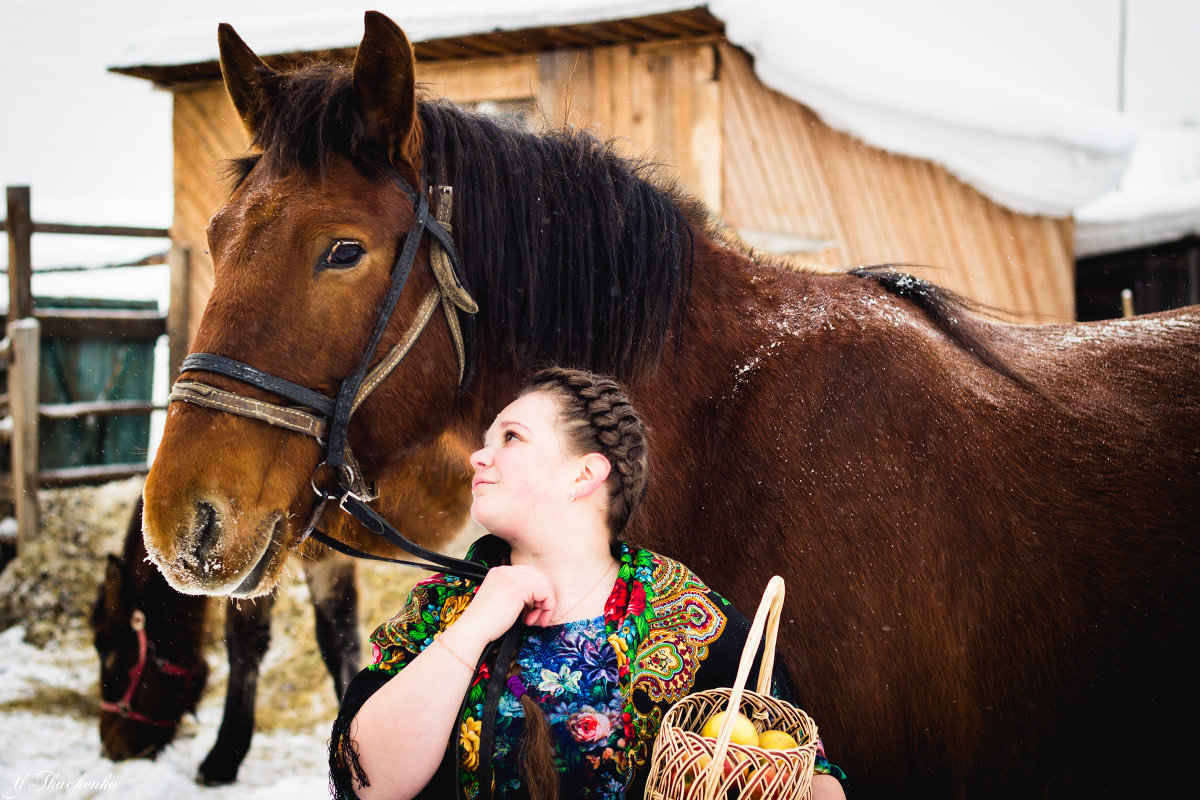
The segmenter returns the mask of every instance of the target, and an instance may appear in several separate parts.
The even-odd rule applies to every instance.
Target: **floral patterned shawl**
[[[628,797],[641,797],[654,740],[666,709],[691,692],[732,685],[750,625],[728,601],[713,592],[682,564],[648,550],[618,543],[619,573],[604,611],[605,634],[617,657],[619,684],[624,701],[623,723],[627,750],[622,762]],[[348,688],[333,730],[330,749],[331,781],[337,798],[354,798],[351,773],[362,774],[348,734],[350,722],[369,697],[416,656],[463,613],[478,586],[477,582],[439,573],[415,586],[403,610],[371,635],[375,662],[357,675]],[[472,800],[478,795],[479,735],[484,697],[495,657],[493,648],[487,652],[473,679],[462,708],[456,754],[448,756],[422,796],[448,797],[454,794],[452,787],[457,782],[460,797]],[[508,546],[494,536],[485,536],[473,545],[467,558],[491,566],[507,562]],[[817,769],[845,777],[825,760],[822,751]],[[793,699],[778,690],[787,683],[776,680],[776,694]]]

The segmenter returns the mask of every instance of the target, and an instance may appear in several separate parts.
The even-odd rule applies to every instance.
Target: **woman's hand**
[[[556,606],[556,599],[553,587],[545,574],[537,568],[525,565],[507,565],[491,568],[470,604],[451,628],[464,625],[490,642],[500,638],[524,612],[524,624],[532,626],[544,626],[549,624]]]

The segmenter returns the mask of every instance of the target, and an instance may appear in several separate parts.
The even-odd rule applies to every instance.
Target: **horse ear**
[[[93,629],[97,629],[119,611],[121,607],[122,587],[124,578],[123,563],[121,559],[115,555],[110,553],[107,557],[105,578],[98,588],[97,597],[92,609],[90,622]]]
[[[229,24],[221,23],[218,28],[218,34],[221,69],[227,91],[245,127],[252,135],[257,132],[263,120],[268,87],[277,74],[250,49]]]
[[[105,581],[106,586],[119,590],[123,580],[123,569],[122,560],[111,552],[107,557],[107,561]]]
[[[356,55],[353,70],[354,91],[373,140],[385,148],[394,165],[400,168],[411,165],[414,170],[418,168],[419,142],[417,135],[415,88],[415,61],[411,45],[400,27],[388,17],[376,11],[367,11],[365,15],[365,33]]]

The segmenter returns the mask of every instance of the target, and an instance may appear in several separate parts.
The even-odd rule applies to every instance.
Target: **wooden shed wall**
[[[798,261],[830,267],[885,263],[928,265],[905,269],[989,305],[1027,315],[1022,321],[1066,321],[1074,319],[1074,268],[1071,220],[1027,216],[1004,209],[932,162],[886,153],[830,128],[799,103],[768,88],[756,79],[748,55],[733,46],[719,47],[723,98],[724,218],[733,227],[773,231],[832,243],[828,249],[796,257]]]
[[[623,45],[504,56],[482,60],[418,63],[418,80],[429,94],[459,101],[537,101],[547,126],[571,124],[615,140],[623,153],[656,161],[733,226],[831,240],[830,248],[798,257],[800,262],[828,267],[887,262],[931,265],[938,269],[912,269],[931,280],[989,304],[1050,320],[1073,319],[1073,265],[1070,220],[1027,217],[1002,209],[934,164],[873,149],[823,124],[809,110],[757,82],[747,55],[726,43],[705,42]],[[220,82],[175,86],[174,115],[175,159],[175,240],[191,251],[187,323],[192,336],[214,280],[203,232],[209,219],[224,199],[223,160],[244,153],[247,139]]]

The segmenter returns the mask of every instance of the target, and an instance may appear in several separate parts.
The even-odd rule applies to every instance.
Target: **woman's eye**
[[[506,442],[517,439],[518,438],[514,431],[506,431],[503,436],[503,441]]]
[[[321,261],[319,267],[326,268],[342,269],[355,266],[366,252],[360,242],[349,240],[339,240],[334,243]]]

